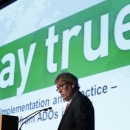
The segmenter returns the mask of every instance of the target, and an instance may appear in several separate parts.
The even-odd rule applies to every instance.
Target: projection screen
[[[45,108],[52,107],[52,110],[47,111],[43,111],[25,123],[22,127],[23,130],[55,130],[57,129],[65,109],[66,103],[56,91],[56,86],[54,83],[55,78],[59,73],[66,72],[70,72],[78,77],[80,86],[80,91],[92,101],[95,111],[95,130],[130,130],[129,122],[130,122],[130,0],[113,0],[53,0],[19,0],[0,10],[0,114],[19,116],[19,120],[25,119],[19,123],[19,128],[26,119],[25,117],[34,112]]]

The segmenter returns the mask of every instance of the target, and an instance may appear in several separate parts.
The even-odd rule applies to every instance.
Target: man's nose
[[[59,89],[59,93],[62,93],[62,89]]]

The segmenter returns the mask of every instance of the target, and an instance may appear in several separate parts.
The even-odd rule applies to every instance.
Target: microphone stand
[[[29,118],[21,124],[20,128],[18,129],[21,130],[22,127],[24,123],[25,123],[32,118],[38,114],[42,111],[45,111],[53,109],[51,108],[53,107],[48,107],[50,108],[47,108],[36,111],[33,113],[24,118],[17,122],[20,122],[26,118],[30,116],[32,117]],[[33,116],[31,116],[32,114]],[[35,113],[36,113],[37,114],[35,114]],[[34,115],[33,115],[33,114],[34,114]]]

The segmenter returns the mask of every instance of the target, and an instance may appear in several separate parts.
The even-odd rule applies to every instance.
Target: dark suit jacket
[[[72,100],[69,106],[65,112],[63,116],[59,125],[58,130],[92,130],[96,129],[94,127],[94,109],[92,104],[90,100],[80,92],[78,92]]]

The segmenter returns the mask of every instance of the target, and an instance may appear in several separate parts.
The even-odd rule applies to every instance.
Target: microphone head
[[[49,108],[46,108],[42,110],[46,111],[49,110],[47,109]]]
[[[42,109],[42,110],[47,111],[52,109],[52,107],[50,107],[46,108]]]
[[[47,108],[50,110],[53,108],[51,107]]]
[[[40,111],[47,111],[52,109],[52,107],[48,107],[48,108],[41,109]]]

